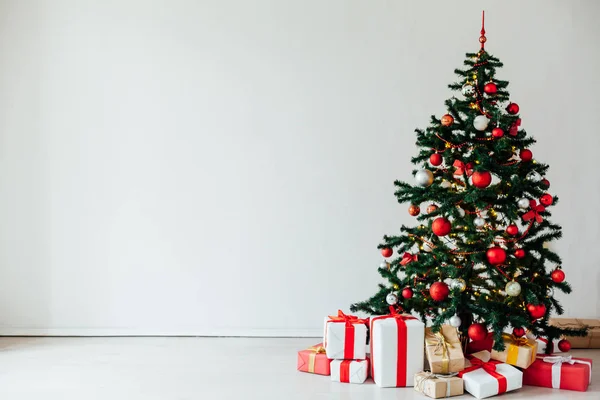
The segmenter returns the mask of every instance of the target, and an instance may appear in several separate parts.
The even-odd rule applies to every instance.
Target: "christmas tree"
[[[413,227],[401,226],[399,235],[385,237],[379,247],[385,259],[378,271],[387,282],[379,285],[379,290],[371,299],[351,305],[351,311],[361,311],[374,315],[388,314],[390,304],[404,311],[418,314],[425,321],[429,318],[435,331],[448,322],[474,341],[484,339],[489,331],[494,332],[495,350],[504,350],[502,331],[512,328],[515,335],[520,336],[527,330],[550,341],[564,334],[583,335],[585,331],[559,328],[548,324],[549,313],[563,314],[563,309],[554,296],[557,290],[570,294],[571,289],[560,266],[561,258],[547,244],[561,237],[561,227],[551,222],[550,207],[557,204],[558,198],[548,192],[550,185],[545,176],[549,166],[536,159],[529,148],[536,141],[522,129],[518,105],[509,101],[508,82],[497,77],[496,71],[504,65],[485,50],[485,31],[482,23],[479,52],[466,54],[463,69],[455,69],[459,81],[448,85],[458,95],[445,101],[447,113],[440,118],[433,116],[427,129],[416,129],[418,155],[410,160],[420,169],[412,171],[416,184],[395,181],[397,202],[410,204],[408,211],[418,222]]]

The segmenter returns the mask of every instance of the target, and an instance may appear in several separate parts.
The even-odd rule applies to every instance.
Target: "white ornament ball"
[[[432,252],[433,250],[433,249],[429,243],[423,243],[422,248],[423,251],[428,252]]]
[[[451,183],[450,182],[446,180],[442,180],[441,184],[440,185],[441,188],[445,188],[446,189],[451,187]]]
[[[476,130],[482,131],[486,130],[490,121],[485,115],[479,115],[474,119],[473,124]]]
[[[547,296],[552,297],[554,294],[554,289],[550,287],[548,287],[546,292],[547,294]]]
[[[397,295],[393,293],[389,293],[386,297],[386,301],[389,305],[393,305],[397,304],[398,300],[398,299]]]
[[[542,176],[536,171],[531,171],[526,175],[526,179],[529,181],[536,183],[540,182],[542,180]]]
[[[485,224],[485,220],[483,218],[479,217],[478,217],[474,219],[474,225],[479,228],[483,227]]]
[[[465,212],[461,207],[457,207],[458,213],[461,217],[464,217],[465,216]]]
[[[380,268],[385,269],[389,268],[389,264],[385,261],[382,261],[381,265],[380,263]]]
[[[520,208],[524,210],[528,208],[529,208],[529,199],[525,198],[520,198],[522,199],[518,200],[518,203],[517,203],[519,207]]]
[[[451,281],[451,285],[450,285],[452,289],[459,289],[459,291],[463,292],[466,288],[466,283],[464,279],[460,278],[456,278]]]
[[[457,328],[460,327],[460,326],[462,322],[459,316],[457,315],[453,315],[449,320],[449,324],[452,326]]]
[[[462,94],[465,96],[473,96],[475,93],[475,87],[469,84],[466,84],[462,86]]]
[[[515,297],[520,295],[521,291],[521,286],[518,282],[514,281],[511,281],[506,284],[505,288],[505,292],[510,296]]]
[[[433,174],[430,170],[426,169],[425,169],[418,171],[415,175],[415,179],[418,185],[423,187],[427,187],[431,185],[433,182],[433,178],[434,180]]]

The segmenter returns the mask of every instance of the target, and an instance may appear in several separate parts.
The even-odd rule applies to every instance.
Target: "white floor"
[[[72,400],[93,400],[97,399],[124,400],[163,400],[178,399],[210,400],[229,399],[249,400],[256,399],[313,399],[358,400],[425,399],[411,388],[391,389],[380,389],[370,382],[363,385],[333,383],[326,377],[296,371],[296,351],[316,343],[314,339],[222,338],[0,338],[0,399],[5,400]],[[593,384],[586,393],[563,391],[543,388],[525,387],[517,392],[503,395],[502,399],[600,399],[600,367],[593,374]],[[588,351],[572,351],[573,355],[588,356],[600,363],[600,350]],[[466,395],[455,399],[473,397]]]

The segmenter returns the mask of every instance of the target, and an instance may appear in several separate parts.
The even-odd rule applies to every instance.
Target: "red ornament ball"
[[[493,95],[497,93],[497,86],[495,83],[491,82],[484,84],[484,92],[489,95]]]
[[[427,208],[427,213],[429,214],[436,211],[438,208],[438,206],[437,205],[432,203],[433,204],[430,204]]]
[[[514,103],[510,103],[507,107],[506,110],[509,114],[514,115],[518,113],[519,112],[519,108],[518,104]]]
[[[550,194],[546,193],[542,195],[539,200],[541,204],[545,206],[549,206],[553,204],[553,198]]]
[[[382,250],[381,248],[381,253],[383,256],[383,257],[387,258],[391,256],[392,256],[393,252],[394,251],[390,248],[383,248]]]
[[[525,257],[526,253],[524,249],[519,248],[514,251],[515,258],[521,259]]]
[[[519,231],[517,226],[513,224],[510,225],[506,227],[506,233],[512,236],[513,236],[517,235]]]
[[[495,138],[499,138],[503,137],[504,133],[504,132],[501,128],[497,127],[493,129],[492,130],[492,136]]]
[[[555,270],[551,273],[551,279],[556,283],[560,283],[564,281],[565,279],[565,274],[560,268]]]
[[[443,217],[438,217],[433,221],[432,226],[432,230],[435,235],[440,236],[444,236],[450,233],[452,227],[450,221],[447,219]]]
[[[419,215],[420,211],[420,207],[417,205],[412,204],[411,206],[410,204],[408,211],[411,216],[415,216]]]
[[[522,162],[528,162],[532,160],[533,156],[531,150],[527,149],[523,149],[520,153],[520,157]]]
[[[513,335],[516,337],[521,337],[525,335],[525,329],[521,327],[518,327],[513,329]]]
[[[527,306],[527,310],[531,317],[534,319],[542,318],[545,315],[546,311],[546,306],[543,304],[536,305],[532,304],[528,304]]]
[[[443,160],[441,155],[438,153],[432,153],[429,159],[430,164],[434,166],[438,166],[441,165]]]
[[[487,333],[487,329],[483,324],[479,323],[474,323],[469,326],[468,331],[468,335],[471,340],[476,341],[484,340],[487,336],[488,332]]]
[[[486,254],[488,262],[493,265],[499,265],[503,264],[506,260],[506,254],[505,250],[499,247],[492,247],[487,250]]]
[[[413,297],[413,293],[412,289],[407,287],[408,288],[404,288],[401,293],[402,297],[406,299],[409,299]]]
[[[449,126],[453,124],[454,120],[454,118],[449,114],[445,114],[441,119],[441,124],[444,126]]]
[[[434,282],[431,286],[429,291],[431,296],[434,301],[442,301],[446,299],[448,297],[449,293],[449,288],[447,284],[443,282]]]
[[[472,182],[475,187],[480,188],[485,188],[491,184],[492,178],[490,172],[486,171],[477,171],[473,173],[472,178]]]
[[[548,188],[550,187],[550,183],[549,180],[545,179],[544,178],[541,182],[544,187]]]
[[[561,352],[566,352],[570,351],[571,347],[571,345],[569,341],[565,339],[563,339],[558,342],[558,347]]]

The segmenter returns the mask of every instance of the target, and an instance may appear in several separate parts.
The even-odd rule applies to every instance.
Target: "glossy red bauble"
[[[558,342],[558,347],[561,352],[569,352],[571,349],[571,345],[569,341],[565,339],[563,339]]]
[[[507,225],[506,231],[509,235],[513,236],[517,235],[519,231],[517,226],[513,224],[512,224],[508,226]]]
[[[437,166],[441,165],[443,160],[441,155],[438,153],[434,153],[430,155],[429,161],[433,166]]]
[[[565,279],[565,273],[561,270],[563,269],[555,269],[551,274],[551,279],[556,283],[560,283],[564,281]]]
[[[402,297],[406,299],[409,299],[413,297],[413,292],[411,288],[404,288],[401,293]]]
[[[441,124],[444,126],[449,126],[453,124],[454,120],[454,118],[449,114],[445,114],[441,119]]]
[[[447,284],[443,282],[434,282],[431,286],[429,291],[431,296],[434,301],[441,301],[445,300],[448,296],[450,290]]]
[[[516,258],[521,259],[525,257],[526,253],[524,249],[519,248],[514,251],[514,254]]]
[[[518,327],[513,329],[513,335],[516,337],[521,337],[525,335],[525,329],[521,327]]]
[[[443,217],[438,217],[433,221],[432,226],[432,230],[435,235],[440,236],[444,236],[450,233],[452,227],[450,221],[447,219]]]
[[[507,107],[506,110],[509,114],[514,115],[518,113],[519,112],[519,108],[518,104],[514,103],[510,103]]]
[[[390,248],[384,248],[382,249],[381,250],[381,254],[384,255],[382,256],[387,258],[389,257],[393,254],[393,250]]]
[[[487,171],[477,171],[475,172],[474,172],[471,178],[472,178],[472,183],[475,187],[480,188],[485,188],[490,185],[490,184],[492,180],[492,175]]]
[[[495,83],[491,82],[484,84],[484,92],[489,95],[493,95],[497,93],[497,86]]]
[[[420,211],[420,207],[417,205],[413,205],[415,204],[411,205],[410,204],[408,211],[411,216],[415,216],[419,215]]]
[[[528,162],[532,160],[533,156],[531,150],[527,149],[523,149],[522,151],[521,149],[520,155],[519,155],[522,162]]]
[[[438,206],[437,205],[432,203],[433,204],[430,204],[427,208],[427,213],[429,214],[436,211],[438,208]]]
[[[506,260],[506,254],[505,250],[499,247],[492,247],[487,250],[486,254],[488,262],[493,265],[499,265],[503,264]]]
[[[478,341],[486,339],[487,335],[487,329],[483,324],[479,323],[474,323],[468,327],[468,335],[470,339],[474,341]]]
[[[550,187],[550,183],[549,180],[545,179],[544,178],[541,182],[542,184],[546,189]]]
[[[549,206],[553,204],[553,198],[550,194],[546,193],[542,195],[539,200],[541,204],[545,206]]]
[[[531,317],[534,319],[542,318],[545,315],[546,311],[546,306],[542,304],[536,305],[532,304],[528,304],[527,306],[527,310]]]
[[[492,136],[495,138],[499,138],[503,137],[504,133],[504,132],[501,128],[497,127],[492,130]]]

